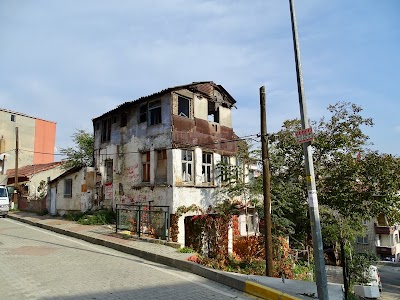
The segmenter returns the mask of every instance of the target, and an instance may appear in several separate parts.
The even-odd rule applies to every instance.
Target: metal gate
[[[120,230],[127,230],[131,231],[133,235],[150,237],[152,238],[161,239],[169,241],[169,235],[170,217],[169,206],[154,206],[146,204],[135,204],[131,205],[121,204],[116,204],[116,233]]]

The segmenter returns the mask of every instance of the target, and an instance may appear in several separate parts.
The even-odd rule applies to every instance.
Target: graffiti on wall
[[[136,182],[140,180],[140,176],[139,167],[138,163],[134,163],[133,165],[126,168],[125,169],[125,173],[130,181]]]
[[[163,197],[159,193],[159,192],[147,190],[141,190],[139,191],[134,191],[133,194],[125,194],[121,196],[121,204],[135,204],[144,203],[148,204],[149,201],[152,201],[155,205],[159,204]]]
[[[105,199],[109,200],[112,199],[113,199],[113,185],[111,181],[110,183],[106,183],[105,186],[104,195],[105,193]]]

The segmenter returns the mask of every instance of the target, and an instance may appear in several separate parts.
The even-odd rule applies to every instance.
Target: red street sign
[[[296,139],[298,143],[299,144],[306,143],[304,142],[312,141],[314,136],[311,127],[305,129],[297,131],[295,134]]]

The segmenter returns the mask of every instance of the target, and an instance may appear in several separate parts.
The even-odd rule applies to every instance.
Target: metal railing
[[[153,238],[166,240],[169,241],[169,231],[170,217],[169,206],[154,206],[146,204],[135,204],[131,205],[123,204],[116,204],[116,233],[120,230],[129,230],[134,235],[141,236],[141,235]]]

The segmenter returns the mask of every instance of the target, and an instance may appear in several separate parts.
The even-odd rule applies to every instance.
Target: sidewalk
[[[115,227],[108,225],[81,225],[73,221],[69,221],[61,218],[49,216],[39,216],[34,213],[24,212],[9,212],[9,218],[16,220],[45,229],[107,247],[151,261],[166,265],[190,272],[201,276],[263,299],[309,299],[316,299],[317,291],[316,284],[312,282],[307,282],[295,280],[287,280],[283,283],[281,279],[262,276],[246,275],[224,272],[208,268],[186,260],[192,253],[179,253],[172,242],[167,245],[150,242],[150,239],[124,239],[122,236],[115,234]],[[342,296],[341,285],[328,283],[329,300],[341,300]]]

